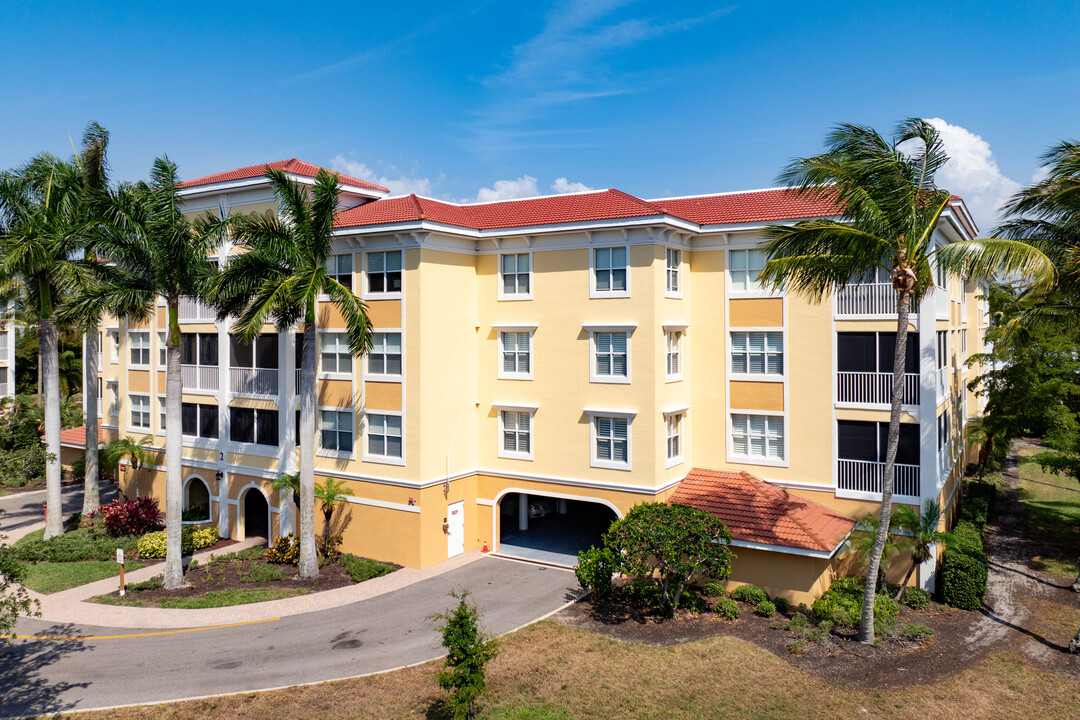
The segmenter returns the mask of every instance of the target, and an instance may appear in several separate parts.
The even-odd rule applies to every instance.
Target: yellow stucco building
[[[736,534],[733,582],[754,582],[798,602],[820,593],[840,569],[852,522],[879,504],[895,314],[890,285],[875,277],[819,304],[758,288],[763,224],[830,215],[832,208],[780,189],[649,201],[611,190],[491,203],[455,204],[416,196],[392,197],[380,187],[344,176],[331,271],[365,301],[376,333],[373,352],[362,358],[349,357],[334,306],[319,304],[316,479],[344,478],[353,492],[339,526],[347,552],[422,568],[483,545],[505,554],[564,564],[635,503],[668,499],[674,493],[720,515]],[[182,304],[183,417],[164,417],[164,307],[149,324],[110,319],[102,327],[101,379],[103,439],[150,436],[153,448],[163,449],[167,422],[183,423],[185,504],[228,537],[277,536],[296,527],[293,505],[270,488],[272,478],[297,468],[298,336],[269,326],[253,345],[241,345],[197,302]],[[896,480],[898,502],[916,505],[931,497],[952,508],[964,459],[963,424],[980,409],[966,391],[966,356],[981,347],[985,321],[974,283],[939,274],[937,287],[912,313],[903,431]],[[183,183],[188,213],[276,213],[277,205],[260,165]],[[975,229],[961,199],[951,201],[934,238],[943,243],[974,236]],[[127,480],[125,493],[164,495],[163,450],[154,466]],[[317,167],[293,159],[273,165],[308,183]],[[916,581],[931,583],[931,560]]]

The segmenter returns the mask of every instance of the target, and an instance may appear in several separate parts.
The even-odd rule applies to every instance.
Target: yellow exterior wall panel
[[[352,382],[347,380],[320,380],[318,390],[318,406],[323,407],[331,407],[350,408],[354,406]]]
[[[150,371],[136,370],[128,370],[128,392],[132,393],[149,394],[150,390]]]
[[[402,300],[371,300],[366,302],[369,319],[373,328],[400,328],[402,321]]]
[[[733,410],[756,410],[778,412],[784,412],[784,384],[773,382],[733,381],[729,384],[730,400],[730,405]]]
[[[364,382],[364,407],[370,411],[380,410],[401,412],[403,408],[401,387],[401,383],[379,382]]]
[[[783,298],[744,298],[742,299],[730,299],[729,304],[729,323],[731,328],[748,327],[783,327]]]

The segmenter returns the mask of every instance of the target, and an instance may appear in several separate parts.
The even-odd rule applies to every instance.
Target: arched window
[[[182,521],[187,522],[204,522],[211,520],[210,507],[210,493],[209,488],[205,481],[199,476],[190,476],[186,482],[183,497]]]

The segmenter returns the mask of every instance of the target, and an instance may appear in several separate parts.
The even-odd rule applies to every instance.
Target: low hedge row
[[[988,572],[988,562],[984,545],[984,529],[996,496],[996,487],[986,482],[972,482],[967,484],[952,542],[948,544],[941,560],[939,590],[941,602],[955,607],[968,610],[976,610],[981,606],[985,594]]]
[[[219,541],[218,529],[214,527],[197,530],[191,526],[182,527],[181,548],[182,554],[189,555],[196,551],[213,545]],[[139,539],[137,547],[140,558],[163,558],[166,554],[166,531],[162,530],[145,534]]]

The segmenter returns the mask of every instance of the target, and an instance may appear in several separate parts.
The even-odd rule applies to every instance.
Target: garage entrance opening
[[[499,503],[500,527],[498,554],[571,567],[577,564],[577,553],[593,545],[601,546],[603,534],[617,517],[613,510],[600,503],[515,493],[507,493]]]
[[[270,536],[269,519],[269,510],[267,502],[262,493],[254,489],[249,489],[244,494],[242,504],[243,508],[244,532],[244,538],[261,537],[269,541]]]

